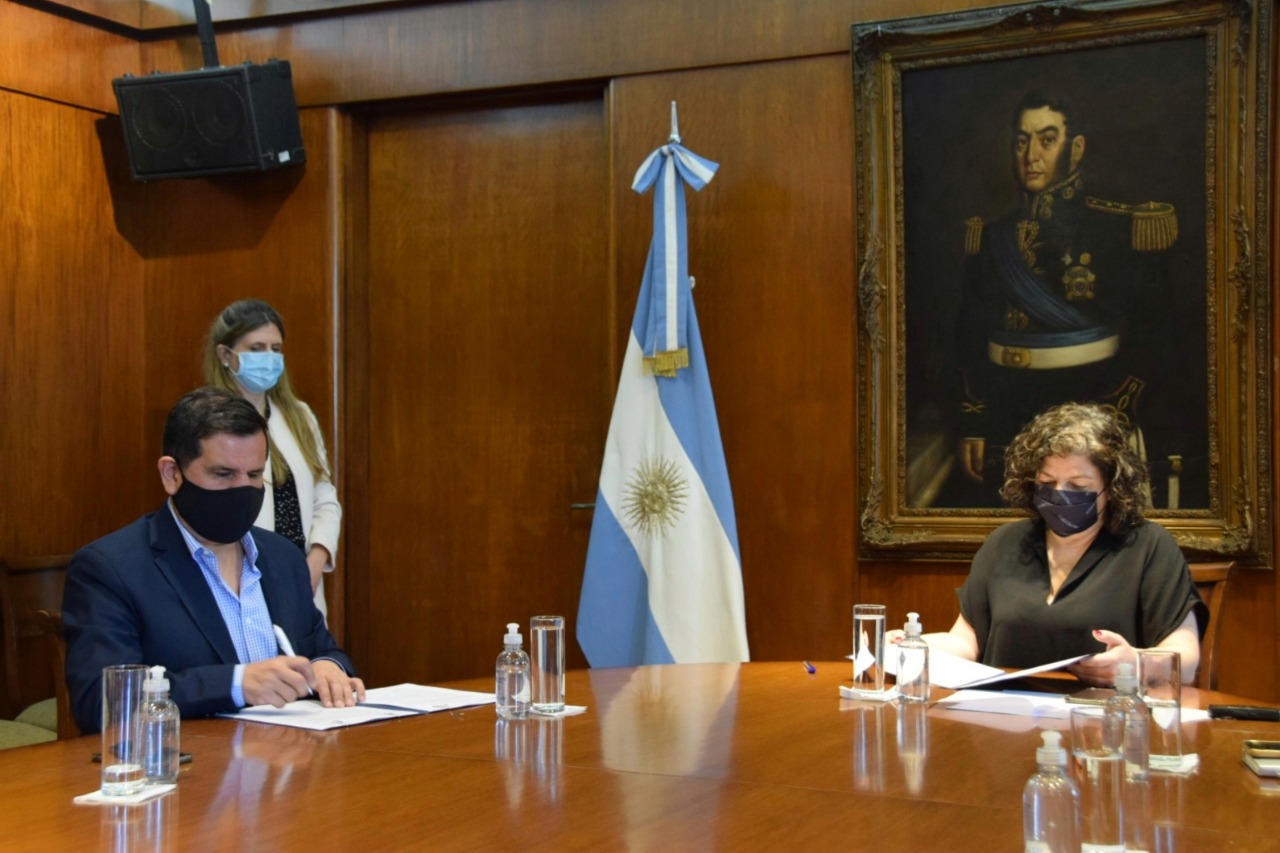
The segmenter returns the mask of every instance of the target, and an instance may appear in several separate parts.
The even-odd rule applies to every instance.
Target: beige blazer
[[[331,555],[336,557],[340,531],[342,511],[336,488],[330,478],[315,479],[287,422],[278,407],[272,407],[268,423],[272,441],[283,456],[294,476],[308,549],[315,543],[325,547]],[[262,508],[255,525],[274,532],[274,498],[270,461],[264,475],[266,489]],[[303,411],[313,430],[324,464],[328,467],[327,455],[317,420],[309,407],[302,402]],[[323,579],[315,592],[315,604],[327,618]],[[325,566],[324,572],[333,571],[334,567],[331,563]]]

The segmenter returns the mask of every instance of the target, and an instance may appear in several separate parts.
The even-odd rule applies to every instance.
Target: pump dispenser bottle
[[[1051,730],[1042,732],[1043,744],[1036,751],[1037,771],[1029,780],[1024,789],[1023,800],[1025,853],[1078,853],[1081,849],[1080,798],[1079,790],[1074,781],[1066,774],[1067,756],[1061,745],[1061,733]]]
[[[901,702],[928,702],[930,695],[929,664],[929,646],[921,635],[922,628],[918,613],[909,612],[908,621],[904,626],[904,636],[898,645],[897,688]]]
[[[169,697],[169,682],[165,675],[165,666],[153,666],[148,671],[148,676],[143,685],[143,700],[140,713],[144,735],[144,764],[146,783],[151,784],[177,783],[180,757],[180,713],[178,707]]]
[[[1150,713],[1146,704],[1138,695],[1138,684],[1132,663],[1119,663],[1114,681],[1116,694],[1107,701],[1107,709],[1123,717],[1123,750],[1125,778],[1129,781],[1142,781],[1149,778],[1149,723]]]
[[[522,719],[528,716],[530,698],[530,659],[522,649],[522,640],[518,623],[508,623],[503,652],[497,658],[495,676],[495,707],[497,716],[504,719]]]

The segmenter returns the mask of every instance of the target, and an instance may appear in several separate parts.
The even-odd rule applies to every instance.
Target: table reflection
[[[636,669],[619,683],[616,673],[592,674],[593,693],[599,708],[602,765],[613,770],[671,775],[701,775],[699,771],[719,772],[727,763],[733,736],[739,673],[737,666],[710,665],[703,667],[653,666]]]
[[[601,762],[604,767],[621,772],[614,783],[621,805],[621,848],[626,849],[664,849],[673,841],[661,830],[664,818],[685,808],[683,796],[675,787],[655,790],[651,773],[664,777],[704,776],[719,777],[730,762],[736,718],[739,667],[726,665],[699,666],[657,666],[638,668],[619,681],[618,672],[591,672],[592,687],[599,714]],[[699,802],[708,814],[716,814],[719,790]]]
[[[175,835],[178,818],[178,797],[175,791],[136,805],[100,805],[99,850],[114,853],[145,853],[152,850],[158,853],[176,849]]]
[[[313,731],[291,727],[239,723],[231,739],[232,758],[228,763],[211,806],[207,813],[210,819],[216,820],[224,808],[237,809],[241,820],[252,823],[267,801],[287,794],[301,795],[310,782],[309,768],[320,745],[333,742],[336,733]]]
[[[1173,853],[1176,849],[1177,830],[1184,818],[1184,789],[1186,780],[1182,776],[1164,773],[1152,773],[1150,779],[1149,840],[1148,845],[1143,848],[1151,853]]]
[[[913,794],[919,794],[923,786],[924,773],[929,747],[929,725],[928,708],[926,703],[903,703],[899,702],[897,706],[897,741],[898,753],[907,789]]]
[[[846,712],[852,718],[854,727],[852,740],[853,748],[852,763],[855,789],[860,791],[879,792],[885,789],[884,744],[884,728],[885,702],[853,701]]]
[[[525,719],[496,719],[494,733],[494,757],[505,763],[504,774],[508,804],[513,807],[519,806],[524,796],[526,777],[530,775],[537,781],[540,798],[546,803],[557,804],[561,801],[561,769],[563,765],[564,717],[533,715]]]
[[[1124,822],[1126,838],[1126,849],[1151,853],[1174,853],[1177,849],[1178,827],[1183,818],[1184,777],[1172,774],[1156,772],[1150,774],[1149,780],[1141,781],[1126,780],[1124,784]]]
[[[563,743],[564,719],[560,717],[539,717],[529,721],[535,725],[534,756],[533,768],[535,776],[540,783],[546,799],[550,804],[559,805],[561,798],[561,769],[563,765]]]

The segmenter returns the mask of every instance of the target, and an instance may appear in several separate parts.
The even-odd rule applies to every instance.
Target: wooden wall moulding
[[[1167,526],[1189,554],[1226,555],[1269,566],[1271,546],[1271,443],[1268,173],[1273,2],[1113,0],[1020,5],[852,26],[856,157],[860,553],[864,556],[961,556],[973,552],[993,528],[1014,516],[999,503],[1004,447],[1031,415],[1057,402],[1088,399],[1113,407],[1145,450],[1152,475],[1151,517]]]

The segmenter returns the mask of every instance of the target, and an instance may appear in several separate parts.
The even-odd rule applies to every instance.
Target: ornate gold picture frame
[[[1018,5],[853,26],[859,315],[858,386],[860,554],[949,558],[972,553],[993,528],[1015,516],[1000,503],[1003,447],[1029,416],[1054,403],[1085,399],[1111,406],[1128,423],[1152,470],[1151,518],[1166,525],[1187,552],[1267,561],[1270,555],[1269,138],[1272,2],[1138,1]]]

